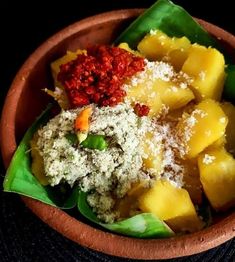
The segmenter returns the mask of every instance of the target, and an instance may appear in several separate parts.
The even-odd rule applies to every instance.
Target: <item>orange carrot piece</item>
[[[80,112],[75,121],[75,130],[77,131],[84,132],[88,132],[90,124],[89,125],[89,120],[92,113],[92,107],[88,107],[84,109]]]

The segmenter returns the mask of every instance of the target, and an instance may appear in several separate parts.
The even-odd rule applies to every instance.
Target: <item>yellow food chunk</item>
[[[228,151],[234,155],[235,155],[235,106],[228,102],[224,102],[226,103],[222,103],[221,106],[223,110],[228,118],[228,124],[226,128],[226,144],[225,146],[227,150]]]
[[[142,56],[139,52],[134,50],[129,47],[128,43],[120,43],[118,46],[118,47],[123,49],[131,53],[136,56]]]
[[[83,50],[78,49],[76,52],[67,51],[66,53],[67,54],[62,57],[61,57],[53,62],[52,62],[50,66],[51,66],[52,75],[56,86],[60,87],[62,85],[57,81],[57,77],[60,70],[60,66],[63,64],[65,64],[73,60],[75,60],[78,54],[87,53]]]
[[[223,55],[217,50],[211,47],[207,48],[197,44],[193,44],[189,51],[188,57],[185,62],[181,70],[194,79],[191,84],[196,97],[198,101],[208,98],[212,98],[212,99],[220,101],[224,83],[225,77],[225,61]]]
[[[225,134],[209,146],[206,150],[209,149],[217,149],[225,146],[226,142],[226,134]]]
[[[175,83],[171,81],[165,81],[161,79],[149,80],[149,75],[150,74],[146,73],[146,77],[140,82],[136,86],[131,86],[127,91],[127,96],[132,102],[145,104],[145,105],[149,106],[150,110],[150,116],[156,115],[160,112],[164,105],[170,108],[168,110],[174,110],[182,107],[188,104],[192,100],[194,99],[194,95],[192,91],[188,88],[181,88],[179,83]]]
[[[144,83],[146,82],[144,81],[135,86],[131,86],[127,91],[127,97],[133,104],[138,103],[144,104],[148,106],[150,109],[149,116],[151,116],[158,115],[158,114],[161,110],[163,106],[163,104],[159,95],[153,83],[150,83],[152,84],[148,86]],[[148,81],[147,79],[146,77],[146,81]]]
[[[190,48],[185,49],[183,48],[179,48],[181,49],[176,49],[171,51],[165,56],[163,57],[163,61],[169,62],[174,68],[178,73],[182,68],[182,67],[188,56],[188,49]]]
[[[51,67],[52,75],[54,80],[54,84],[56,88],[54,91],[47,89],[45,89],[45,92],[51,96],[57,101],[61,108],[65,109],[69,109],[69,101],[66,93],[62,85],[57,79],[58,74],[60,70],[60,66],[63,64],[65,64],[75,59],[76,59],[77,55],[86,52],[83,50],[78,50],[75,52],[67,51],[67,54],[51,63]]]
[[[140,52],[142,54],[148,59],[151,60],[160,60],[169,53],[174,50],[187,50],[190,46],[191,45],[189,40],[185,37],[178,38],[174,37],[169,37],[164,33],[159,30],[156,30],[151,33],[146,35],[139,43],[137,48]]]
[[[178,135],[181,140],[182,144],[184,144],[185,158],[194,158],[207,147],[223,136],[225,133],[226,126],[228,121],[226,116],[218,102],[214,101],[210,99],[207,99],[195,106],[195,108],[191,114],[184,114],[182,118],[179,122],[177,126],[177,131]]]
[[[31,152],[32,161],[31,168],[32,172],[37,179],[40,183],[41,185],[45,186],[49,184],[48,181],[47,177],[45,176],[44,169],[44,165],[42,156],[40,155],[38,150],[37,147],[38,133],[35,133],[35,134],[30,142]]]
[[[235,159],[223,148],[219,148],[217,149],[207,150],[201,154],[198,159],[198,164],[200,172],[200,179],[204,189],[205,193],[213,208],[217,210],[225,210],[235,204]]]
[[[193,232],[199,230],[203,227],[203,223],[199,218],[197,214],[194,206],[187,191],[181,188],[177,188],[169,182],[165,180],[158,180],[153,187],[139,197],[139,205],[140,209],[144,212],[149,212],[155,214],[159,218],[165,221],[175,232],[179,232],[186,231]]]
[[[143,146],[142,144],[144,156],[142,157],[143,161],[143,168],[146,169],[151,169],[154,175],[159,175],[163,170],[163,145],[155,140],[154,141],[154,137],[153,133],[147,132],[143,140]]]
[[[192,100],[194,99],[194,95],[192,91],[188,88],[182,88],[177,84],[170,81],[167,82],[162,80],[158,80],[155,84],[162,101],[170,110],[173,110],[178,109],[186,105]]]

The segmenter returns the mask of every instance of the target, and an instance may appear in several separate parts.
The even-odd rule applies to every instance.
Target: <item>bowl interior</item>
[[[83,49],[92,44],[104,44],[111,43],[127,24],[144,10],[123,10],[107,13],[83,20],[63,30],[48,40],[40,47],[36,50],[19,71],[8,93],[2,114],[1,137],[1,147],[5,167],[7,167],[16,148],[16,143],[18,143],[29,126],[46,106],[49,101],[49,97],[41,90],[44,88],[52,88],[53,86],[50,70],[50,63],[56,59],[64,55],[67,50],[74,51],[79,48]],[[202,231],[193,234],[166,240],[142,240],[119,236],[101,231],[72,218],[64,212],[55,208],[46,205],[35,200],[23,197],[23,201],[44,221],[67,237],[85,246],[113,255],[133,258],[152,259],[174,257],[193,254],[213,247],[235,236],[235,230],[231,225],[235,220],[235,214],[220,218],[218,223]],[[235,59],[234,49],[235,45],[235,40],[233,36],[219,28],[203,21],[198,20],[210,33],[219,38],[221,42],[233,58]]]

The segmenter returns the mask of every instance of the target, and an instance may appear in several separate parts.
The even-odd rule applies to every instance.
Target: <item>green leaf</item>
[[[174,235],[173,231],[162,221],[155,216],[154,214],[148,213],[141,213],[130,218],[111,224],[102,224],[103,226],[111,231],[112,231],[129,236],[141,238],[162,237],[162,238],[169,237]]]
[[[33,175],[31,171],[31,162],[30,145],[30,141],[37,130],[39,128],[43,125],[46,124],[50,117],[50,110],[53,105],[49,105],[45,111],[38,117],[31,127],[27,130],[14,155],[11,162],[6,174],[3,185],[4,191],[17,193],[26,196],[36,199],[50,205],[62,208],[71,208],[75,206],[77,201],[78,189],[74,188],[73,190],[66,188],[62,185],[54,187],[48,186],[42,186],[38,181]]]
[[[169,237],[174,235],[174,233],[164,222],[159,219],[154,215],[150,213],[145,213],[139,214],[127,219],[115,223],[109,224],[105,224],[100,221],[93,212],[91,208],[88,204],[86,198],[87,200],[87,194],[81,191],[79,193],[77,207],[81,214],[89,220],[113,232],[129,236],[140,238],[165,237]]]
[[[209,35],[182,7],[178,6],[167,0],[159,0],[154,4],[136,19],[116,40],[114,44],[118,44],[124,42],[128,43],[131,48],[136,49],[137,45],[142,38],[153,29],[158,29],[170,36],[180,37],[185,36],[192,42],[196,42],[202,45],[218,47],[218,45],[214,38]]]

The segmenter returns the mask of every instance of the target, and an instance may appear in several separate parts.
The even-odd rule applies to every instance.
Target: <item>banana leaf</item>
[[[188,12],[181,7],[172,3],[171,1],[165,0],[159,0],[154,4],[142,14],[125,30],[121,34],[115,41],[114,43],[117,44],[124,42],[128,43],[131,48],[136,49],[139,42],[151,29],[158,29],[170,36],[180,37],[185,36],[192,42],[196,42],[202,45],[218,47],[216,40],[212,37],[192,18]]]
[[[45,111],[39,116],[33,124],[28,130],[24,136],[17,149],[13,157],[9,167],[6,173],[3,185],[4,191],[17,193],[26,196],[33,198],[50,205],[62,208],[71,208],[76,206],[77,201],[78,189],[76,188],[72,189],[65,186],[67,185],[61,185],[56,187],[46,186],[42,186],[39,182],[34,176],[31,171],[31,162],[30,145],[30,141],[35,133],[39,127],[45,124],[49,120],[50,114],[50,110],[53,105],[49,105]]]
[[[180,37],[185,36],[193,43],[197,43],[206,46],[211,46],[216,48],[222,52],[225,56],[226,62],[228,64],[232,64],[231,59],[226,53],[217,41],[198,24],[192,17],[188,12],[181,7],[167,0],[159,0],[154,4],[142,14],[132,23],[121,34],[114,42],[114,44],[118,44],[122,42],[127,42],[132,49],[136,49],[139,42],[151,29],[158,29],[170,36]],[[235,103],[235,65],[229,65],[227,71],[227,79],[225,83],[223,97],[232,102]]]
[[[89,220],[110,231],[124,235],[139,238],[151,238],[156,237],[161,238],[170,237],[174,235],[174,233],[164,222],[159,219],[154,215],[150,213],[145,213],[139,214],[127,219],[117,222],[109,224],[102,223],[96,216],[87,202],[87,193],[84,192],[79,190],[77,206],[81,214]]]

